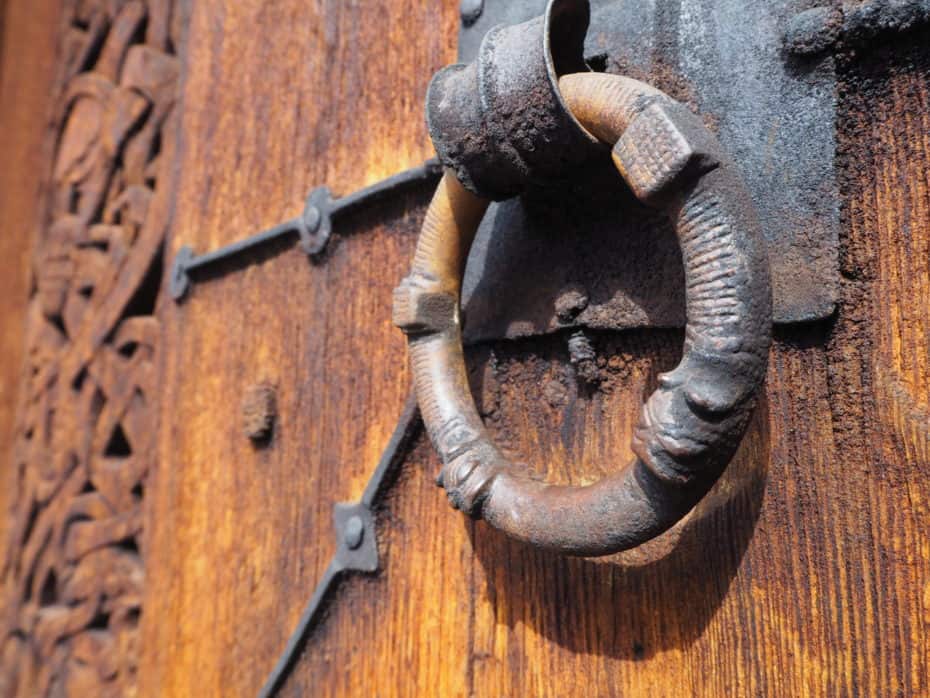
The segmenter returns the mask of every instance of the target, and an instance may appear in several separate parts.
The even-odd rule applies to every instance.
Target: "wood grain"
[[[312,263],[296,248],[257,255],[233,274],[196,283],[183,305],[166,309],[165,368],[159,469],[150,487],[150,554],[161,561],[146,589],[141,685],[148,695],[254,695],[273,666],[333,551],[332,504],[358,498],[391,433],[408,391],[403,339],[390,324],[390,295],[408,258],[429,192],[424,192],[339,221],[325,257]],[[193,2],[186,43],[178,192],[171,249],[187,244],[202,252],[299,213],[310,188],[325,183],[338,196],[417,164],[432,155],[421,111],[431,73],[453,59],[457,7],[407,0],[396,2],[220,2]],[[241,433],[240,403],[252,386],[264,382],[275,384],[278,419],[270,445],[256,449]]]
[[[483,526],[443,512],[431,482],[437,460],[423,444],[412,456],[383,516],[384,571],[375,579],[354,579],[339,591],[285,693],[327,695],[610,696],[821,696],[926,695],[930,690],[930,541],[927,534],[926,396],[930,218],[927,214],[928,129],[926,123],[929,55],[917,39],[874,56],[851,57],[844,65],[840,122],[845,214],[843,299],[836,318],[828,324],[782,331],[772,352],[767,400],[727,477],[680,527],[641,549],[602,561],[567,560],[527,550]],[[596,390],[584,389],[567,360],[564,338],[492,346],[472,355],[477,392],[497,440],[557,480],[586,483],[627,458],[634,408],[652,386],[655,370],[674,364],[679,339],[652,332],[600,339],[598,349],[608,379]],[[856,256],[868,255],[867,272],[858,272]]]
[[[767,392],[739,454],[711,494],[676,529],[636,550],[598,561],[562,558],[527,549],[451,511],[433,480],[439,460],[421,436],[377,511],[381,571],[347,578],[332,595],[281,695],[348,696],[930,696],[930,574],[928,426],[930,374],[930,53],[927,32],[840,60],[838,135],[843,215],[841,303],[830,322],[780,330],[771,354]],[[183,304],[158,307],[155,415],[148,424],[150,462],[140,543],[146,560],[138,654],[138,691],[149,696],[253,696],[271,669],[334,549],[331,504],[358,498],[392,431],[409,386],[402,335],[390,326],[390,291],[406,270],[428,193],[420,191],[345,218],[324,257],[310,262],[297,248],[275,247],[198,282]],[[420,162],[431,154],[421,114],[425,88],[431,72],[454,60],[458,2],[196,0],[173,17],[170,48],[179,52],[181,92],[177,124],[164,133],[158,220],[171,225],[167,256],[187,243],[202,252],[298,213],[307,190],[325,182],[338,195]],[[566,335],[477,346],[469,354],[474,393],[497,442],[552,480],[589,483],[628,459],[633,422],[658,373],[678,361],[681,335],[673,330],[591,335],[599,358],[581,374],[569,361]],[[242,398],[265,385],[274,386],[277,416],[267,444],[243,435]],[[52,635],[35,675],[70,661],[71,635]],[[93,332],[74,356],[93,358],[112,349],[107,333]],[[86,640],[77,657],[94,656],[99,676],[111,656]],[[116,324],[121,312],[105,304],[89,315]],[[84,671],[71,694],[87,696],[95,678]],[[6,648],[5,665],[21,671],[25,661]],[[60,568],[43,552],[41,570]],[[28,629],[14,631],[16,653]],[[42,598],[40,580],[25,599]],[[69,357],[65,374],[82,363]]]
[[[0,257],[3,261],[3,272],[0,276],[0,354],[3,358],[0,373],[0,512],[8,509],[7,497],[12,488],[7,479],[10,473],[8,465],[13,440],[23,358],[33,236],[39,221],[42,179],[47,175],[48,158],[45,154],[50,95],[56,71],[56,33],[48,28],[57,26],[59,9],[57,1],[37,2],[4,0],[0,5],[0,152],[4,153],[5,165],[0,172]],[[6,517],[0,515],[0,560],[6,543]],[[28,64],[30,71],[21,69]]]
[[[56,80],[51,90],[47,157],[35,159],[42,164],[41,216],[36,219],[34,282],[27,302],[26,348],[14,446],[9,463],[10,505],[7,521],[8,541],[0,567],[0,694],[14,696],[79,695],[111,696],[135,694],[139,648],[138,629],[144,580],[143,507],[147,473],[153,460],[156,429],[158,322],[155,318],[170,191],[165,183],[173,163],[171,116],[177,89],[178,65],[172,49],[171,2],[130,0],[123,2],[70,2],[62,4],[56,37]]]

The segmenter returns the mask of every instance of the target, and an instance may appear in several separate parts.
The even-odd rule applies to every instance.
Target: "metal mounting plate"
[[[837,296],[839,200],[835,171],[835,77],[833,57],[826,55],[804,61],[783,51],[782,33],[789,20],[811,4],[789,0],[752,3],[735,0],[592,0],[592,17],[584,51],[591,66],[650,82],[700,113],[742,170],[757,208],[770,251],[776,323],[817,321],[832,314]],[[683,271],[672,229],[636,203],[608,166],[603,172],[588,172],[573,190],[492,204],[469,259],[464,290],[466,341],[532,336],[570,326],[612,329],[651,326],[675,327],[684,325]],[[544,12],[545,0],[485,0],[480,16],[460,31],[459,59],[472,61],[483,36],[493,25],[523,21]]]

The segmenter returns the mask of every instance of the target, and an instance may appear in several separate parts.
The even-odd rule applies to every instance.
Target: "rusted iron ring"
[[[676,228],[685,269],[687,322],[682,360],[675,369],[660,376],[658,389],[646,400],[633,441],[635,459],[619,472],[585,487],[551,485],[534,480],[514,466],[492,442],[476,410],[466,376],[459,312],[461,281],[468,252],[488,202],[466,190],[451,171],[447,171],[428,209],[410,273],[394,292],[394,323],[407,334],[416,392],[428,432],[444,463],[439,479],[454,506],[528,543],[576,555],[602,555],[633,547],[665,531],[689,511],[719,477],[739,445],[764,378],[771,335],[771,297],[767,256],[750,199],[737,171],[712,134],[693,113],[654,88],[621,76],[588,73],[564,76],[558,81],[562,99],[580,124],[596,138],[612,146],[614,164],[638,199],[667,213]]]

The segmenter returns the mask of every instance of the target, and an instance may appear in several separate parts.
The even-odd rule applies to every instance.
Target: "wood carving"
[[[12,463],[14,488],[6,553],[0,568],[0,694],[100,696],[134,694],[145,558],[142,526],[145,485],[155,446],[156,353],[159,330],[156,308],[168,211],[162,165],[173,134],[169,125],[178,87],[177,24],[170,0],[69,2],[65,8],[60,95],[52,123],[55,156],[45,185],[45,215],[36,242],[33,294],[29,311],[26,366]]]

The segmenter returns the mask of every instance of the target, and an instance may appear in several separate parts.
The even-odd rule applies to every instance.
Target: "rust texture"
[[[598,560],[557,556],[520,544],[482,522],[451,515],[433,483],[437,459],[426,438],[417,439],[377,514],[380,573],[350,576],[334,591],[280,694],[323,696],[682,696],[924,696],[930,694],[930,480],[928,470],[930,298],[930,123],[930,36],[924,28],[842,64],[837,122],[841,148],[842,264],[836,316],[825,322],[778,329],[769,364],[767,390],[738,453],[713,489],[677,527],[639,548]],[[196,304],[163,304],[158,354],[172,369],[160,384],[159,476],[146,479],[145,587],[139,694],[155,696],[256,695],[335,550],[331,502],[358,498],[390,434],[408,388],[403,337],[388,324],[390,289],[407,270],[427,200],[414,196],[347,221],[317,267],[296,251],[200,288]],[[430,156],[420,111],[428,76],[455,57],[458,3],[387,0],[347,3],[318,0],[196,0],[184,53],[184,136],[170,161],[183,178],[174,219],[176,242],[207,251],[295,210],[316,181],[347,192]],[[585,485],[629,459],[637,405],[681,359],[682,331],[649,327],[619,332],[584,329],[596,356],[585,359],[599,383],[580,382],[567,345],[574,328],[517,340],[497,340],[466,349],[469,382],[486,426],[504,453],[521,455],[550,480]],[[258,367],[279,385],[279,410],[288,427],[269,449],[254,449],[240,433],[244,367]],[[648,68],[640,75],[683,102],[688,93],[669,89],[675,66],[663,75]],[[677,2],[655,4],[670,23],[678,20]],[[704,37],[712,43],[735,25],[724,24]],[[8,66],[33,75],[32,63]]]
[[[577,124],[570,111],[564,108],[556,83],[556,75],[585,70],[583,48],[590,12],[587,0],[562,0],[548,4],[545,14],[517,26],[500,25],[490,30],[482,42],[478,58],[469,64],[456,64],[439,71],[431,82],[426,102],[426,115],[432,140],[443,165],[454,170],[458,179],[472,192],[495,200],[507,199],[525,190],[528,184],[549,187],[564,181],[572,165],[578,165],[596,152],[597,142]],[[552,36],[551,46],[540,38]]]
[[[828,319],[835,310],[838,278],[837,245],[840,222],[835,156],[836,75],[833,54],[801,60],[783,50],[782,31],[800,9],[793,0],[748,3],[741,0],[695,0],[682,9],[677,2],[632,2],[592,0],[590,21],[583,47],[583,60],[592,70],[627,76],[655,86],[699,114],[727,152],[733,154],[753,202],[769,249],[773,294],[773,319],[777,325]],[[640,205],[601,157],[573,169],[568,158],[558,188],[526,189],[520,197],[492,204],[478,232],[466,269],[463,299],[466,344],[551,334],[568,327],[602,330],[684,326],[684,284],[681,259],[673,230],[654,210]],[[520,22],[544,11],[546,0],[487,0],[481,19],[459,32],[460,59],[488,62],[480,38],[495,25]],[[562,288],[573,283],[585,287],[590,303],[573,317],[562,317],[553,309]],[[537,119],[538,100],[525,98],[509,111]],[[561,15],[559,26],[578,23],[587,16],[577,11]],[[474,139],[461,145],[462,154],[481,145]],[[512,63],[528,70],[528,60],[515,59]],[[506,146],[511,143],[502,136],[494,140]],[[574,46],[553,40],[553,47]],[[501,65],[509,77],[514,69]]]
[[[613,146],[614,164],[640,202],[665,212],[675,225],[685,267],[688,322],[683,357],[678,367],[660,377],[659,387],[646,402],[632,445],[637,459],[619,472],[587,487],[553,486],[527,477],[492,443],[468,391],[458,307],[465,260],[488,202],[463,189],[454,173],[446,174],[428,210],[411,271],[395,292],[394,322],[408,334],[415,385],[428,431],[444,463],[439,480],[456,507],[534,545],[577,555],[603,555],[636,546],[673,526],[708,491],[732,457],[746,428],[764,373],[771,332],[771,294],[765,249],[749,197],[732,163],[703,124],[691,112],[652,87],[620,76],[574,74],[561,78],[551,110],[557,110],[563,99],[586,132]],[[584,377],[591,378],[594,350],[583,335],[571,338],[569,348]],[[540,26],[531,22],[511,28],[515,35],[522,31],[542,43]]]
[[[766,390],[741,448],[716,485],[678,527],[634,550],[595,560],[547,554],[511,539],[481,521],[451,515],[433,483],[438,459],[425,437],[416,441],[378,513],[379,573],[349,576],[335,589],[279,695],[360,696],[721,696],[805,697],[927,695],[930,690],[928,502],[926,426],[928,310],[928,36],[898,44],[845,72],[839,128],[844,141],[844,275],[836,320],[777,330]],[[150,516],[141,692],[153,696],[256,695],[336,550],[331,502],[357,499],[389,437],[409,386],[403,335],[389,326],[390,290],[407,270],[427,201],[421,196],[347,220],[317,267],[296,250],[198,289],[197,303],[166,307],[161,355],[171,364],[160,421],[162,473],[148,489]],[[298,209],[308,188],[324,180],[337,191],[351,191],[429,156],[421,105],[430,74],[455,59],[458,4],[395,0],[341,3],[318,0],[196,0],[185,55],[185,121],[175,242],[207,251]],[[573,329],[466,348],[470,383],[484,422],[502,451],[528,460],[549,480],[586,485],[628,460],[639,404],[680,360],[683,331],[649,328],[617,332],[586,329],[600,383],[579,382],[566,345]],[[238,410],[245,366],[260,366],[279,386],[279,409],[287,427],[271,449],[254,449],[242,436]],[[900,380],[896,403],[885,403],[880,366],[892,368]],[[734,27],[727,23],[704,37],[711,43]],[[679,3],[659,3],[672,23]],[[649,80],[684,102],[657,74]]]
[[[160,324],[155,315],[167,218],[164,166],[171,166],[171,119],[178,82],[177,39],[172,3],[160,0],[122,2],[71,2],[64,7],[59,85],[50,138],[54,143],[53,168],[47,184],[44,219],[35,244],[34,287],[28,310],[26,381],[20,401],[12,467],[13,486],[7,554],[3,560],[0,624],[0,694],[14,696],[76,695],[116,696],[135,692],[144,581],[143,498],[154,455],[157,399],[156,361]]]
[[[861,2],[819,6],[800,12],[789,21],[784,34],[784,46],[788,52],[801,56],[813,55],[840,47],[852,48],[864,46],[878,39],[916,30],[930,22],[930,0],[866,0]]]

